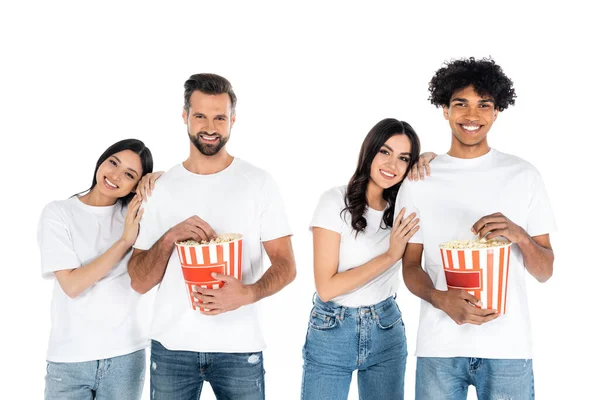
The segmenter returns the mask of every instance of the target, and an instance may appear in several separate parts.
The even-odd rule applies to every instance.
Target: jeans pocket
[[[386,330],[391,328],[400,323],[403,326],[402,314],[396,302],[394,302],[382,310],[377,312],[376,321],[377,326],[382,329]]]
[[[337,319],[335,314],[326,312],[315,307],[313,307],[310,316],[309,322],[309,326],[314,329],[321,330],[326,330],[331,329],[335,327],[337,323]]]

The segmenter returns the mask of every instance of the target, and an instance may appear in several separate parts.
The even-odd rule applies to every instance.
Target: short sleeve
[[[50,203],[44,209],[41,215],[38,226],[38,242],[41,258],[41,270],[43,279],[52,279],[54,271],[73,269],[80,266],[81,262],[74,249],[73,242],[69,229],[64,217],[61,213],[59,207],[54,203]]]
[[[312,218],[310,225],[311,230],[314,227],[322,228],[342,234],[344,223],[342,211],[345,207],[344,197],[345,193],[339,189],[341,188],[333,188],[323,193],[320,198]]]
[[[161,237],[164,232],[158,232],[159,225],[158,221],[159,207],[157,197],[158,197],[156,192],[148,198],[147,202],[143,203],[142,207],[144,211],[140,224],[138,236],[133,247],[140,250],[147,250],[151,248],[157,240]]]
[[[406,209],[404,216],[408,215],[414,212],[417,214],[417,218],[419,218],[419,211],[414,199],[414,183],[410,181],[404,181],[401,185],[397,196],[395,205],[394,214],[394,223],[402,208]],[[422,230],[419,228],[409,240],[409,243],[423,244]]]
[[[526,231],[531,236],[537,236],[551,233],[557,230],[555,219],[547,192],[541,176],[537,170],[534,170],[532,186],[532,195],[528,210]]]
[[[287,217],[283,200],[277,184],[273,178],[267,173],[260,193],[261,198],[260,233],[260,238],[261,242],[277,239],[292,234]]]

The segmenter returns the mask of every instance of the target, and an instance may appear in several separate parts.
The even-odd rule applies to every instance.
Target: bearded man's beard
[[[216,134],[210,135],[205,131],[201,131],[193,135],[188,131],[188,135],[191,142],[203,155],[208,156],[212,156],[216,154],[227,144],[229,137],[223,138],[220,134]],[[200,135],[207,137],[216,137],[215,143],[205,143],[201,141]]]

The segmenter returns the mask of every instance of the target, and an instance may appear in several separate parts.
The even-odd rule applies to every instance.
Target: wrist
[[[441,310],[441,303],[442,303],[441,299],[443,295],[442,291],[440,291],[434,288],[431,288],[428,295],[429,299],[429,302],[436,308]]]
[[[247,304],[251,304],[256,302],[259,300],[258,289],[255,282],[255,284],[246,285],[247,293]]]
[[[131,247],[132,247],[135,242],[135,240],[131,240],[127,238],[124,236],[123,236],[115,243],[117,247],[123,249],[123,250],[127,250]]]

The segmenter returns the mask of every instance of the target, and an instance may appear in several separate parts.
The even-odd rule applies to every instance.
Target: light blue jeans
[[[416,384],[416,400],[465,400],[467,396],[468,386],[473,385],[476,389],[478,400],[529,400],[534,399],[534,381],[532,363],[532,359],[488,359],[463,357],[445,358],[417,357]]]
[[[407,354],[405,331],[401,313],[394,299],[391,297],[375,305],[356,308],[347,308],[331,302],[323,302],[317,296],[310,317],[306,340],[303,350],[304,361],[301,399],[306,400],[347,400],[353,371],[357,369],[359,396],[361,400],[404,399],[404,382]]]
[[[210,353],[187,351],[176,351],[167,349],[159,342],[153,340],[151,350],[150,381],[151,400],[199,400],[204,382],[208,381],[218,400],[265,400],[264,381],[264,373],[262,352],[248,353]]]
[[[141,398],[145,376],[145,365],[146,361],[145,348],[130,354],[106,359],[92,361],[68,363],[48,362],[47,367],[45,394],[45,400],[84,400],[88,399],[107,400],[121,399],[134,400]]]

